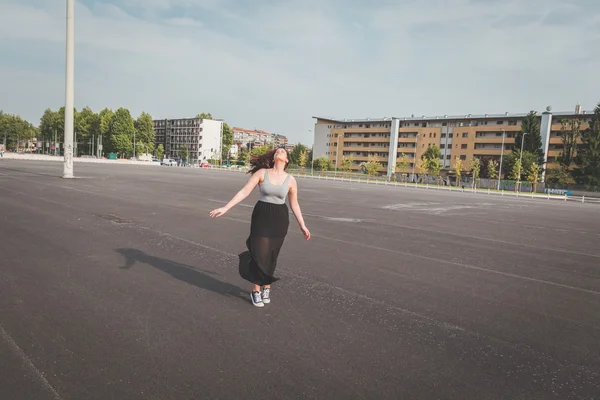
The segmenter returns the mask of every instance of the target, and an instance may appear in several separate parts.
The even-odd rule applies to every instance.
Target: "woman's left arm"
[[[289,200],[292,211],[307,241],[310,239],[310,232],[307,228],[303,219],[302,213],[298,201],[298,188],[297,183],[294,177],[290,177],[290,181]]]

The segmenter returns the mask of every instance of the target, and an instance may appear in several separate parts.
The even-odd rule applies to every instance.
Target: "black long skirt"
[[[252,283],[260,286],[269,285],[278,280],[274,275],[277,264],[278,256],[288,231],[289,223],[289,212],[286,204],[276,204],[258,201],[255,206],[252,214],[250,234],[246,242],[247,251],[239,254],[239,273],[242,278]]]

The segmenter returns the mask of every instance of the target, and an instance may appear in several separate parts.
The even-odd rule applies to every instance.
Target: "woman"
[[[210,212],[211,217],[220,217],[248,196],[258,184],[260,191],[260,198],[255,206],[252,214],[250,235],[246,242],[248,251],[239,255],[239,275],[253,284],[251,299],[254,306],[261,307],[270,302],[270,284],[279,279],[274,276],[278,256],[288,231],[289,221],[289,212],[285,201],[288,196],[290,205],[306,241],[310,239],[310,233],[304,222],[298,200],[298,189],[296,179],[285,172],[289,163],[287,151],[282,147],[262,155],[253,157],[251,161],[250,178],[246,184],[224,207],[216,209]]]

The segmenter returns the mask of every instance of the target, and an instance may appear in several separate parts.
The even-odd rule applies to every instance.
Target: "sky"
[[[365,118],[419,115],[451,115],[543,111],[548,104],[556,111],[573,111],[577,102],[590,111],[600,100],[600,0],[344,0],[77,0],[75,12],[75,108],[129,108],[135,117],[145,110],[156,119],[190,117],[205,111],[233,126],[284,134],[292,141],[312,144],[313,116],[340,118]],[[44,109],[64,106],[66,0],[0,0],[0,110],[18,114],[37,125]]]

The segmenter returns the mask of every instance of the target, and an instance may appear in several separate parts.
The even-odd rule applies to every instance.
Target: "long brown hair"
[[[274,158],[276,151],[280,148],[276,148],[265,153],[261,155],[253,155],[250,161],[251,169],[246,173],[254,174],[259,170],[264,168],[266,169],[274,167]],[[285,165],[284,170],[287,170],[289,163],[289,157],[288,161]]]

